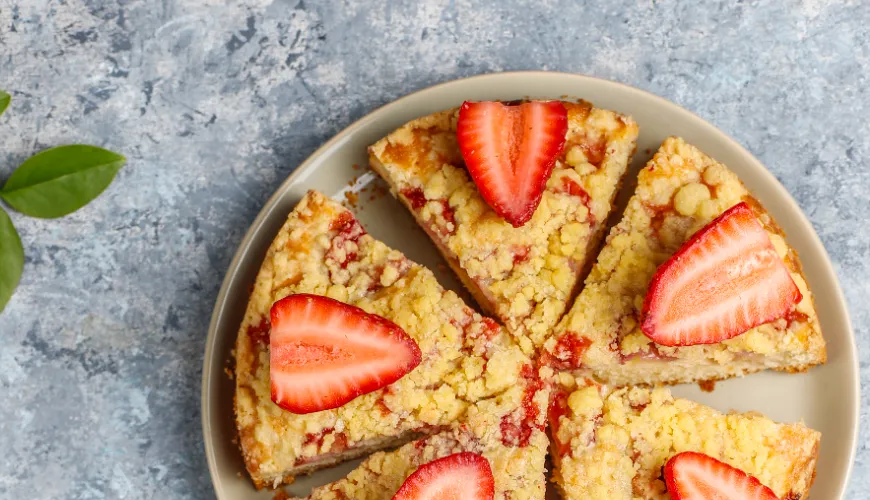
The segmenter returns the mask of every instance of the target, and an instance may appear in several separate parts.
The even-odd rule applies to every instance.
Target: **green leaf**
[[[27,160],[14,172],[0,192],[0,197],[19,212],[30,216],[42,218],[57,218],[73,212],[88,204],[108,187],[126,160],[123,156],[98,147],[85,145],[70,145],[57,147],[41,152]]]
[[[24,266],[24,251],[19,237],[7,213],[0,207],[0,312],[2,312],[12,295],[19,282]]]
[[[11,96],[4,91],[0,90],[0,114],[1,116],[11,102]]]

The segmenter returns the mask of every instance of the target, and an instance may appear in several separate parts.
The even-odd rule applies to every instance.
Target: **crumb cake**
[[[799,372],[826,361],[826,350],[813,302],[796,251],[787,244],[783,233],[771,216],[748,191],[732,171],[679,138],[672,137],[666,141],[639,175],[638,186],[620,222],[611,231],[585,283],[584,289],[545,345],[545,357],[550,365],[616,385],[694,382],[722,379],[767,369]],[[740,202],[746,202],[763,226],[803,297],[793,310],[783,317],[756,327],[734,338],[713,344],[669,347],[653,343],[640,329],[641,312],[650,281],[657,269],[695,233],[725,211]]]
[[[535,386],[530,377],[530,360],[501,326],[470,309],[454,292],[443,290],[430,271],[368,235],[349,210],[315,191],[310,191],[291,213],[269,249],[255,282],[235,346],[236,378],[235,413],[244,461],[257,488],[291,482],[295,476],[442,430],[462,416],[478,401],[529,390]],[[376,314],[396,323],[418,344],[423,356],[418,367],[391,385],[357,398],[335,409],[300,415],[280,409],[270,398],[269,312],[273,303],[289,295],[299,293],[322,295]],[[506,417],[504,425],[511,429],[511,419]]]
[[[722,413],[692,401],[674,397],[665,388],[626,387],[614,389],[572,377],[564,372],[560,376],[561,388],[556,394],[550,410],[550,427],[555,467],[555,481],[565,500],[608,499],[627,499],[662,500],[670,498],[661,474],[664,464],[677,453],[691,451],[705,454],[754,476],[781,498],[791,500],[805,499],[814,478],[820,434],[800,424],[778,424],[757,413]]]
[[[531,353],[545,341],[575,295],[598,247],[612,203],[634,150],[639,127],[628,117],[581,102],[562,102],[567,109],[568,130],[564,147],[547,182],[543,196],[533,216],[524,226],[516,228],[496,214],[483,198],[464,165],[456,137],[458,109],[451,109],[414,120],[395,131],[369,148],[371,167],[388,182],[394,195],[409,209],[485,312],[499,318],[517,338],[526,353]]]
[[[315,489],[308,498],[312,500],[390,500],[407,477],[423,464],[458,452],[471,452],[479,454],[489,461],[494,479],[495,500],[509,500],[544,499],[546,486],[545,461],[549,440],[544,432],[550,388],[539,380],[533,389],[514,387],[494,398],[480,401],[470,407],[466,415],[453,427],[440,433],[409,443],[394,451],[374,453],[343,479]]]

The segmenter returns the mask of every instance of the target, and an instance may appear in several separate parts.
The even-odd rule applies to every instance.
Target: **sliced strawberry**
[[[767,233],[746,203],[741,203],[731,208],[699,231],[666,262],[659,267],[653,278],[644,302],[641,330],[656,343],[667,346],[680,346],[716,343],[739,335],[754,327],[784,316],[803,298],[788,270],[773,246]]]
[[[270,360],[271,399],[280,407],[294,413],[302,414],[340,407],[355,398],[391,384],[415,368],[422,361],[419,347],[399,326],[381,317],[327,297],[305,294],[289,295],[271,307]]]
[[[758,479],[725,463],[704,454],[693,452],[683,452],[672,457],[664,466],[664,476],[668,491],[673,500],[778,500],[776,495],[766,486],[760,483]]]
[[[515,227],[523,226],[532,216],[540,201],[548,179],[564,145],[567,131],[567,110],[560,101],[538,102],[511,105],[495,102],[464,102],[460,110],[457,126],[458,143],[468,171],[483,197],[496,213]]]
[[[487,459],[478,454],[469,452],[461,452],[438,459],[423,465],[407,478],[392,500],[492,500],[494,496],[494,480],[490,464]]]

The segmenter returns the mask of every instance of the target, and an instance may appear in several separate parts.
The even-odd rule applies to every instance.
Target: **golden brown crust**
[[[817,472],[816,464],[817,466],[821,436],[819,435],[814,444],[811,452],[804,455],[802,460],[797,463],[790,480],[791,484],[797,484],[802,482],[804,486],[789,491],[784,498],[791,494],[795,499],[806,500],[809,498],[809,491],[814,483]]]
[[[410,210],[483,309],[494,313],[517,338],[526,353],[532,353],[543,343],[578,291],[600,239],[616,193],[636,146],[637,126],[630,118],[612,112],[594,108],[590,103],[582,102],[563,102],[567,109],[569,126],[563,155],[556,163],[539,206],[531,220],[521,228],[515,228],[501,218],[486,204],[464,166],[455,137],[457,110],[447,110],[411,121],[369,148],[371,167],[390,183],[391,191]]]
[[[813,301],[795,251],[786,243],[781,230],[732,171],[678,138],[669,138],[639,175],[638,186],[620,222],[613,228],[577,300],[555,330],[553,338],[545,344],[546,355],[554,364],[616,385],[696,382],[734,377],[766,369],[801,370],[826,361],[825,347]],[[754,328],[741,335],[717,344],[671,347],[656,345],[640,331],[642,306],[649,283],[658,266],[673,254],[694,233],[727,209],[742,201],[747,202],[769,233],[772,243],[788,268],[804,298],[788,316]]]
[[[663,500],[669,498],[660,476],[662,466],[675,454],[686,451],[700,452],[721,460],[756,477],[781,497],[792,492],[804,498],[813,482],[820,434],[800,424],[778,424],[754,412],[724,414],[694,402],[674,397],[664,388],[652,389],[636,387],[614,389],[571,378],[564,374],[559,378],[563,385],[550,416],[557,482],[566,500],[593,498]]]
[[[763,218],[765,229],[787,241],[786,235],[784,231],[769,213],[760,201],[753,197],[749,196],[744,200],[753,207],[757,214],[768,214],[768,216]],[[822,340],[822,346],[812,347],[811,350],[816,350],[817,354],[813,362],[803,365],[783,367],[773,367],[774,370],[792,373],[801,373],[805,372],[810,368],[827,362],[827,353],[823,338],[818,335],[817,340]],[[802,279],[804,283],[808,283],[804,273],[802,263],[795,248],[789,245],[785,260],[786,264],[790,271],[797,274]],[[814,295],[810,294],[808,298],[809,302],[809,309],[816,311]]]
[[[465,451],[480,454],[491,464],[494,480],[494,500],[543,500],[546,488],[545,468],[548,440],[544,431],[546,423],[546,409],[549,401],[550,385],[541,384],[526,392],[522,404],[527,418],[508,424],[500,416],[516,411],[515,400],[495,398],[478,402],[455,426],[443,432],[409,443],[394,451],[374,453],[343,479],[315,489],[307,499],[312,500],[379,500],[391,498],[409,475],[421,465],[451,454]],[[512,436],[523,436],[519,442],[505,439],[505,434],[498,429],[507,425],[515,425]]]
[[[307,472],[388,446],[394,446],[452,424],[480,400],[498,396],[506,401],[523,397],[510,391],[527,386],[522,372],[531,363],[500,325],[468,308],[455,293],[443,290],[432,273],[366,234],[348,209],[314,191],[308,193],[293,211],[271,245],[256,280],[236,343],[236,380],[235,413],[243,457],[254,482],[259,487],[290,481],[295,474]],[[274,302],[292,293],[310,293],[327,296],[384,317],[401,326],[420,347],[424,358],[417,368],[392,385],[357,398],[336,409],[297,416],[272,404],[269,377],[268,312]]]

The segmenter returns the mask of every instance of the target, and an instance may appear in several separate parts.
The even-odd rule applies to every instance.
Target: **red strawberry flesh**
[[[680,346],[717,343],[744,333],[752,328],[785,316],[799,303],[802,297],[787,268],[775,250],[768,234],[746,203],[739,203],[700,230],[667,261],[659,267],[652,280],[644,303],[641,330],[656,343],[667,346]]]
[[[285,410],[299,414],[309,413],[339,407],[361,395],[366,394],[391,384],[415,368],[421,362],[421,353],[418,346],[399,326],[381,317],[327,297],[297,293],[280,300],[273,305],[271,311],[270,357],[271,400]]]
[[[667,488],[673,500],[778,500],[774,492],[764,485],[756,478],[740,470],[709,456],[694,452],[683,452],[672,457],[664,466],[664,475]]]
[[[460,149],[467,168],[482,196],[498,215],[516,227],[520,227],[530,220],[540,201],[548,179],[564,146],[568,125],[566,107],[559,101],[534,101],[511,106],[498,102],[464,102],[460,110],[457,126],[457,137]]]
[[[393,500],[492,500],[494,496],[494,480],[490,464],[487,459],[478,454],[469,452],[461,452],[438,459],[421,466],[406,479],[393,498]]]

